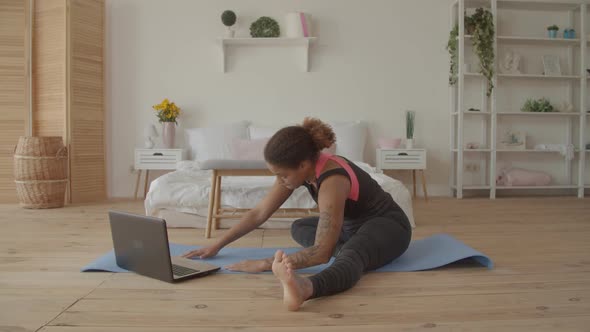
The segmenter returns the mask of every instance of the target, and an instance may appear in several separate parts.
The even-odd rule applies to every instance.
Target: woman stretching
[[[260,260],[247,260],[228,266],[229,271],[260,272],[271,269],[282,285],[284,293],[283,302],[289,310],[296,310],[307,300],[341,292],[354,286],[364,272],[376,269],[401,256],[409,246],[412,231],[408,218],[399,206],[367,173],[345,158],[320,152],[335,143],[335,135],[330,127],[317,119],[306,118],[302,125],[286,127],[278,131],[265,146],[264,155],[269,170],[276,175],[276,181],[268,194],[256,207],[245,214],[239,223],[226,232],[215,244],[186,253],[184,257],[196,257],[205,258],[215,256],[221,248],[245,235],[262,224],[283,204],[297,187],[304,185],[319,206],[319,217],[310,217],[294,221],[291,228],[292,238],[305,248],[288,256],[281,250],[276,252],[274,257]],[[318,274],[308,277],[299,276],[295,270],[326,263],[335,255],[334,263]]]

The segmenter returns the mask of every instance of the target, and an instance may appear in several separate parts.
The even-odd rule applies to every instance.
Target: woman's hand
[[[188,252],[182,255],[182,257],[187,258],[189,258],[198,257],[202,259],[211,257],[216,256],[220,249],[219,247],[215,245],[211,245],[211,246],[204,247],[194,250]]]
[[[272,262],[267,259],[262,259],[258,260],[245,260],[225,267],[225,269],[232,271],[239,271],[243,272],[254,273],[266,271],[272,269]]]

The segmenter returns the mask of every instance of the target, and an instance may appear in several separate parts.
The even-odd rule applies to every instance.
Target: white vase
[[[235,34],[235,30],[232,29],[232,27],[226,27],[225,36],[227,38],[234,38]]]
[[[163,122],[163,125],[162,136],[164,148],[170,149],[174,148],[175,138],[175,128],[176,124],[173,122]]]
[[[406,141],[406,149],[413,149],[413,138],[408,138]]]

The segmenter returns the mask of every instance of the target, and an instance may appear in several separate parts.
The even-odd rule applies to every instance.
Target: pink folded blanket
[[[551,176],[544,172],[538,171],[534,171],[518,168],[511,168],[502,169],[496,179],[496,184],[503,186],[543,186],[548,185],[551,181]]]

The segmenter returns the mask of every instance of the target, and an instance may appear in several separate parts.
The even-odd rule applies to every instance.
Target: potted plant
[[[537,100],[532,100],[534,99],[528,98],[525,103],[521,109],[522,112],[542,112],[540,113],[554,112],[556,111],[554,107],[547,98],[541,98]]]
[[[572,28],[570,28],[569,31],[569,38],[571,39],[575,39],[576,37],[576,33],[574,29]]]
[[[180,108],[166,98],[159,104],[151,106],[157,113],[158,121],[163,124],[162,135],[164,147],[170,149],[174,147],[175,137],[175,126],[177,123],[176,119],[180,114]]]
[[[494,87],[493,82],[495,53],[493,47],[495,32],[492,12],[483,8],[478,8],[473,15],[465,17],[465,27],[468,34],[472,34],[472,42],[475,51],[479,59],[479,72],[486,78],[488,85],[487,96],[490,96]],[[458,63],[458,26],[456,23],[450,33],[449,39],[446,47],[449,52],[451,58],[450,63],[450,69],[449,82],[451,86],[457,83]]]
[[[233,11],[229,10],[227,10],[222,13],[221,18],[222,22],[226,27],[226,37],[229,38],[233,38],[235,33],[235,32],[232,28],[234,24],[235,24],[237,19],[236,15]]]
[[[266,16],[262,16],[252,23],[250,27],[250,33],[253,38],[276,38],[280,36],[280,27],[277,21],[272,18]]]
[[[413,111],[406,111],[406,149],[412,149],[413,147],[414,126],[415,118],[415,112]]]
[[[560,28],[556,25],[552,25],[547,27],[549,38],[556,38],[557,36],[557,32],[559,29]]]
[[[563,38],[568,39],[574,39],[575,37],[575,30],[570,28],[566,28],[563,32]]]

